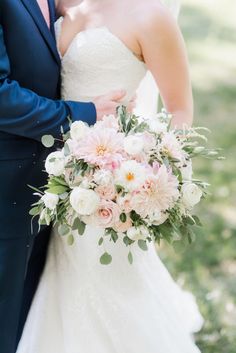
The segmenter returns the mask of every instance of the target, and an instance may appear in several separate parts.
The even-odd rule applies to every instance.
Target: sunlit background
[[[198,213],[205,226],[197,231],[198,235],[196,242],[182,253],[177,254],[171,249],[166,246],[161,251],[161,255],[171,272],[179,282],[195,294],[202,313],[205,318],[205,325],[202,331],[196,336],[197,342],[203,353],[236,353],[236,347],[236,0],[182,0],[182,7],[180,17],[180,23],[186,42],[189,55],[195,102],[195,125],[205,125],[212,131],[209,137],[209,141],[212,146],[222,147],[226,161],[213,161],[205,160],[198,162],[195,166],[196,171],[195,176],[205,178],[211,185],[211,195],[207,201],[202,203]]]

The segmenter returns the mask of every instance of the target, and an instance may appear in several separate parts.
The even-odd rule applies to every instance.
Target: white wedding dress
[[[58,235],[57,230],[53,230],[45,269],[32,305],[18,349],[16,353],[199,353],[191,334],[200,329],[203,321],[192,295],[180,289],[171,277],[157,255],[154,246],[150,246],[148,252],[144,252],[138,248],[133,248],[134,262],[131,266],[127,260],[127,249],[122,243],[106,245],[113,256],[113,263],[108,266],[102,266],[98,261],[104,249],[97,245],[102,230],[89,226],[83,236],[77,236],[74,246],[67,245],[66,239]],[[146,66],[125,46],[126,45],[106,28],[102,27],[81,32],[74,39],[62,60],[62,95],[65,100],[90,101],[95,97],[118,88],[127,89],[127,100],[133,95],[146,72]],[[60,29],[61,20],[56,24]]]

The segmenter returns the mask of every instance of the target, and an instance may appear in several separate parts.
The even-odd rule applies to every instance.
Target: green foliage
[[[70,227],[64,224],[63,224],[58,227],[58,231],[59,235],[63,236],[67,235],[70,231]]]
[[[77,230],[79,234],[79,235],[83,235],[85,231],[86,227],[86,224],[77,217],[74,221],[72,228],[73,230]]]
[[[131,250],[128,254],[128,260],[131,265],[133,264],[133,256]]]
[[[103,265],[109,265],[112,261],[112,256],[106,252],[101,256],[100,261],[100,263]]]
[[[67,238],[67,242],[69,246],[72,246],[74,243],[74,236],[71,234],[69,234]]]
[[[147,242],[144,240],[140,239],[139,241],[138,239],[138,245],[140,248],[141,249],[144,251],[147,251],[148,249]]]
[[[53,146],[55,142],[55,140],[53,136],[49,135],[44,135],[41,139],[42,144],[46,147],[49,148]]]

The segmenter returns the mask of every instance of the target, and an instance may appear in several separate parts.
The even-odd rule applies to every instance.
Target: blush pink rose
[[[114,199],[116,195],[116,191],[114,186],[113,184],[110,184],[106,185],[99,185],[95,190],[99,195],[102,199],[108,200],[112,200]]]
[[[102,200],[98,209],[94,215],[94,223],[98,226],[104,228],[109,228],[114,226],[119,221],[119,217],[121,212],[118,206],[115,202],[111,201]]]

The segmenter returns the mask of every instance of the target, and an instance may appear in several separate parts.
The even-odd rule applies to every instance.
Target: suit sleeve
[[[93,103],[80,103],[69,101],[55,101],[39,96],[30,90],[20,87],[19,83],[9,78],[10,72],[10,65],[9,60],[4,42],[3,34],[3,30],[0,24],[0,131],[33,139],[40,141],[42,136],[49,133],[55,137],[60,137],[61,126],[66,132],[69,128],[69,123],[68,116],[72,121],[79,120],[86,121],[90,126],[96,122],[96,110]]]

